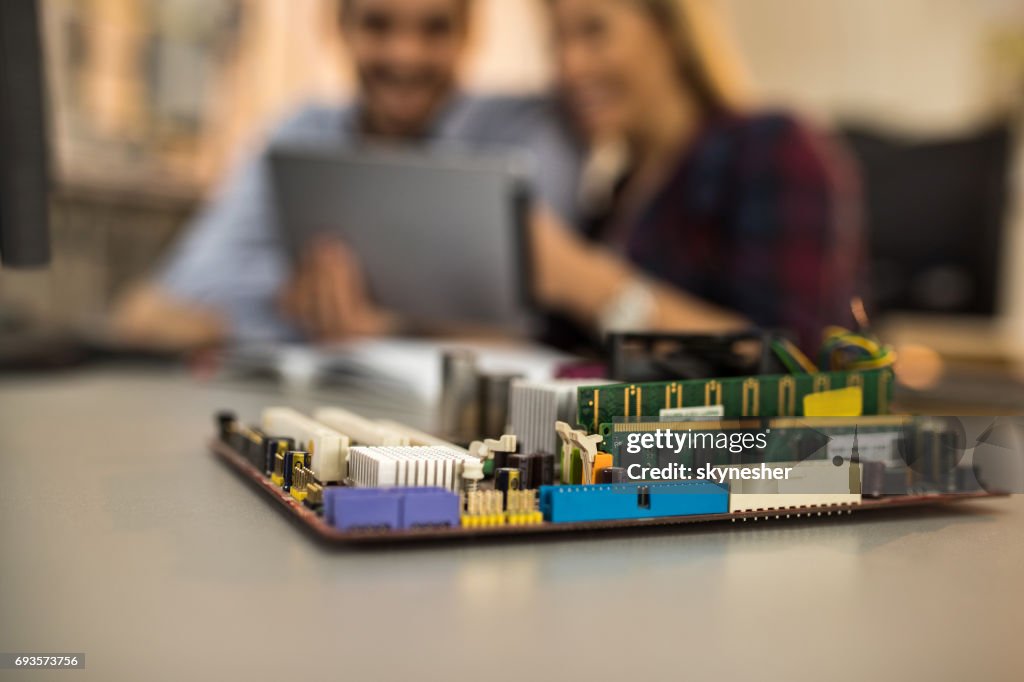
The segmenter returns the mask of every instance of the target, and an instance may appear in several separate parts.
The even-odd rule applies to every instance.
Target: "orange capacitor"
[[[600,473],[602,470],[610,468],[614,466],[614,460],[612,454],[602,453],[599,452],[596,456],[595,459],[592,478],[591,477],[592,482],[597,483],[600,479]]]

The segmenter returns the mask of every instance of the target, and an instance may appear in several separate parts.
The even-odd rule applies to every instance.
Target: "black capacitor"
[[[617,467],[610,467],[600,470],[597,483],[601,484],[610,484],[625,483],[627,476],[625,468]]]
[[[222,411],[217,414],[216,419],[220,441],[228,443],[231,434],[237,423],[237,417],[235,413],[230,411]]]
[[[536,487],[554,485],[555,479],[555,455],[550,453],[539,453],[534,456],[538,463],[537,468],[539,479]]]
[[[285,452],[287,452],[295,450],[296,444],[294,439],[277,437],[268,437],[264,442],[263,464],[264,471],[268,476],[274,471],[274,458],[283,443]]]
[[[283,473],[284,479],[283,489],[288,492],[293,484],[293,474],[297,463],[303,466],[308,466],[310,462],[310,457],[309,453],[298,451],[289,451],[285,456]]]
[[[514,491],[523,488],[519,469],[513,468],[502,468],[495,471],[495,489],[503,492],[503,496],[507,503],[507,494],[510,490]]]

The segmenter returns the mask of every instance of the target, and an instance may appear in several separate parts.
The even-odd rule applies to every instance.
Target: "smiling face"
[[[422,132],[455,88],[458,68],[466,46],[469,16],[467,0],[345,0],[343,7],[343,28],[345,40],[356,68],[367,118],[374,132],[387,135],[412,135]]]
[[[577,122],[585,132],[595,137],[630,135],[640,126],[646,112],[658,106],[659,98],[670,88],[679,88],[681,83],[678,59],[670,45],[665,28],[659,26],[649,11],[637,0],[550,0],[554,25],[559,79],[562,90]]]

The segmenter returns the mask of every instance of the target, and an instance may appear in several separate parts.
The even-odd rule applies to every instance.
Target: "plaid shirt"
[[[857,294],[864,261],[858,183],[840,150],[792,119],[775,113],[750,117],[727,117],[709,123],[692,143],[669,180],[648,205],[626,238],[626,254],[642,270],[702,299],[744,315],[758,326],[789,330],[796,334],[802,348],[816,353],[824,326],[851,324],[851,298]]]

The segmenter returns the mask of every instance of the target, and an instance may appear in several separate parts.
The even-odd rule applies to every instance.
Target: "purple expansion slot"
[[[332,526],[343,531],[377,529],[397,530],[401,528],[401,495],[393,491],[331,487],[324,490],[324,518]]]
[[[418,528],[458,527],[460,523],[460,496],[440,488],[377,489],[329,487],[324,492],[324,518],[327,523],[341,531],[380,529],[403,530]]]
[[[460,524],[460,500],[459,496],[449,491],[439,488],[415,488],[400,491],[403,493],[401,521],[401,529],[406,530],[417,528],[448,527],[458,528]]]

